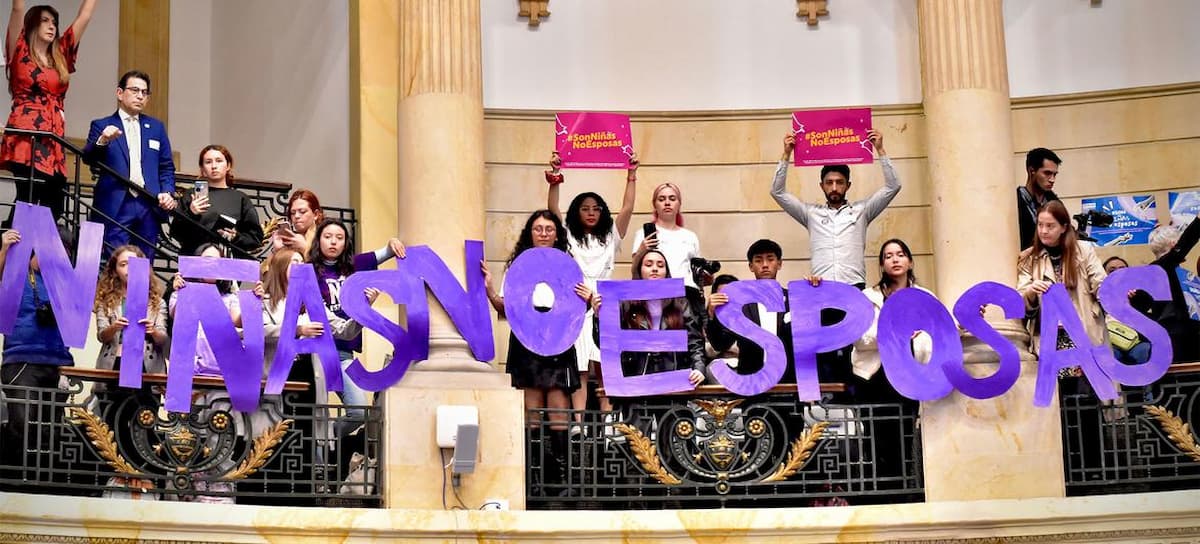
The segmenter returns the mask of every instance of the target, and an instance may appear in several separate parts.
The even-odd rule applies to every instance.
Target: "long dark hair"
[[[224,246],[213,243],[204,243],[198,247],[194,253],[195,256],[201,256],[209,249],[216,249],[222,259],[230,257],[229,253]],[[215,284],[220,294],[226,295],[234,292],[233,286],[233,282],[229,280],[217,280]]]
[[[343,222],[336,218],[325,218],[317,227],[305,261],[319,268],[325,266],[325,259],[320,247],[320,240],[326,228],[336,226],[342,230],[346,239],[342,252],[334,260],[333,269],[338,275],[348,276],[354,272],[353,257],[353,243],[350,239],[349,231]]]
[[[594,242],[602,244],[604,239],[612,230],[614,222],[611,212],[605,200],[598,194],[594,192],[584,192],[576,196],[569,205],[565,219],[565,223],[570,236],[583,246],[588,247]],[[600,209],[600,218],[589,233],[583,223],[580,211],[584,201],[588,198],[593,198]]]
[[[625,303],[623,307],[622,318],[623,328],[644,330],[650,327],[650,314],[646,301],[639,300]],[[688,303],[685,298],[677,297],[663,302],[661,319],[668,330],[679,330],[685,328],[683,313],[683,305]],[[641,266],[646,256],[652,253],[657,254],[665,260],[665,256],[657,248],[638,253],[635,257],[632,272],[633,279],[641,279]],[[669,268],[667,267],[664,278],[671,278]]]
[[[539,218],[551,221],[555,228],[556,235],[553,247],[569,254],[566,233],[562,222],[558,216],[546,208],[532,212],[521,231],[513,250],[506,262],[506,268],[510,266],[522,252],[533,247],[532,233],[533,223]]]
[[[50,68],[57,72],[60,81],[65,84],[70,80],[70,69],[60,46],[61,32],[59,12],[53,7],[48,5],[38,5],[30,8],[25,13],[23,23],[23,36],[28,47],[32,51],[36,41],[32,39],[33,34],[39,29],[43,12],[49,13],[53,19],[56,33],[46,52],[51,63],[48,67],[41,65],[37,56],[33,55],[34,63],[43,68]],[[10,64],[16,61],[9,59]],[[78,35],[76,39],[78,43]]]
[[[914,266],[912,252],[905,242],[899,239],[894,238],[886,241],[881,245],[879,252],[878,259],[881,275],[878,287],[882,293],[890,293],[895,287],[893,280],[883,270],[885,260],[884,255],[887,246],[894,244],[898,245],[901,249],[903,253],[910,261],[910,266],[907,272],[907,279],[909,286],[915,286],[917,283],[916,277],[913,271]]]
[[[1071,221],[1070,215],[1062,202],[1058,200],[1051,200],[1042,206],[1035,215],[1035,219],[1043,213],[1050,213],[1056,221],[1062,225],[1065,229],[1058,246],[1062,252],[1062,264],[1063,284],[1069,289],[1073,289],[1078,285],[1079,273],[1078,237]],[[1040,254],[1046,248],[1035,232],[1032,246],[1020,255],[1021,261],[1031,260]]]

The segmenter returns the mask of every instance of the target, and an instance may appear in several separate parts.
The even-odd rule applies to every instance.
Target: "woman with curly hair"
[[[583,192],[573,198],[564,216],[560,213],[559,196],[564,177],[560,170],[562,160],[556,151],[552,156],[545,176],[549,185],[548,208],[552,213],[563,217],[569,251],[583,272],[584,283],[594,291],[598,281],[612,278],[618,246],[627,233],[635,204],[638,161],[636,153],[630,158],[620,210],[615,216],[604,199],[596,192]],[[593,322],[590,309],[575,345],[576,357],[581,382],[586,382],[590,367],[599,368],[600,353],[592,334]],[[577,410],[576,419],[580,422],[587,403],[587,387],[581,387],[572,394],[572,405]],[[599,399],[601,410],[611,410],[611,405],[605,396]]]
[[[134,245],[125,245],[117,248],[107,262],[98,281],[94,311],[96,318],[97,338],[102,344],[96,366],[100,369],[121,369],[123,332],[131,322],[125,313],[128,279],[128,262],[131,257],[144,257],[142,250]],[[167,305],[164,295],[164,287],[157,277],[151,274],[147,316],[133,316],[138,322],[146,326],[146,340],[143,354],[127,354],[137,360],[144,359],[144,371],[149,372],[165,372],[165,358],[167,339]]]

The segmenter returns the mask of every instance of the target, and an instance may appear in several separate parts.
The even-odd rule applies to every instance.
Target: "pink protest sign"
[[[871,110],[866,108],[843,109],[793,112],[792,117],[796,141],[795,153],[795,166],[816,166],[830,164],[868,164],[873,162],[873,147],[867,137],[867,132],[871,127]]]
[[[628,168],[633,151],[629,116],[620,114],[575,112],[556,114],[555,127],[556,149],[560,155],[563,168],[624,169]]]

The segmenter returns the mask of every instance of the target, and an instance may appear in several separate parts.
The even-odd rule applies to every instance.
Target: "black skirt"
[[[507,356],[506,371],[510,376],[512,386],[519,389],[560,389],[569,393],[574,391],[580,387],[575,349],[573,345],[560,354],[547,357],[531,352],[516,339],[515,335],[510,333]]]

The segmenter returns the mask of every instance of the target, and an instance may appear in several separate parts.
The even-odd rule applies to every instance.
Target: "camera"
[[[1097,240],[1088,234],[1088,230],[1089,226],[1106,227],[1111,226],[1114,220],[1113,215],[1097,210],[1090,210],[1085,212],[1073,215],[1073,219],[1077,222],[1077,234],[1079,240],[1095,242]]]
[[[42,302],[35,307],[35,319],[39,327],[47,328],[56,326],[56,319],[52,308],[50,302]]]
[[[721,269],[721,264],[719,261],[709,260],[699,257],[694,257],[690,259],[690,265],[692,276],[698,286],[704,284],[701,280],[702,275],[706,273],[711,276],[715,276]]]

